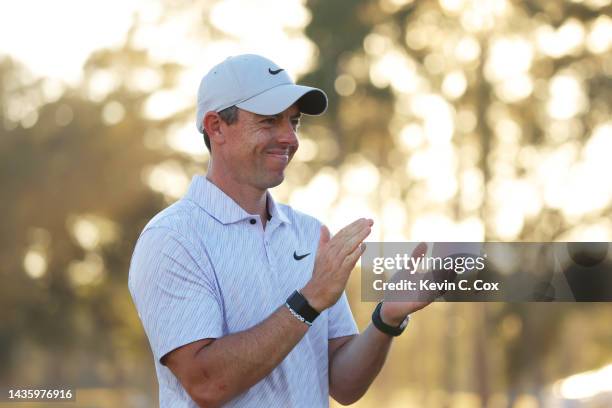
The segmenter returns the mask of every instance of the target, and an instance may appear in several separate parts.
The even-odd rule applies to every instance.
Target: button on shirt
[[[273,201],[271,195],[267,196],[268,210],[271,216],[264,230],[259,216],[248,213],[222,191],[203,176],[195,176],[185,197],[159,213],[145,227],[136,244],[129,271],[129,288],[153,351],[159,386],[160,408],[197,407],[173,373],[159,361],[162,357],[181,346],[206,338],[218,338],[251,328],[270,316],[294,290],[302,288],[311,278],[319,239],[321,223],[316,219]],[[226,407],[329,407],[328,372],[328,339],[359,333],[344,293],[336,304],[322,312],[300,341],[280,364],[267,376],[248,390],[227,403]]]

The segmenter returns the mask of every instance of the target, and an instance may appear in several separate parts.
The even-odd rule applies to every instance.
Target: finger
[[[328,243],[330,240],[330,232],[326,225],[322,225],[320,229],[320,237],[318,247],[320,248],[324,245]]]
[[[335,254],[336,257],[342,259],[357,248],[358,245],[370,234],[373,221],[366,219],[360,219],[345,228],[335,236],[332,239],[329,247],[329,251]]]
[[[416,259],[417,258],[422,257],[426,254],[428,246],[424,242],[420,242],[417,246],[413,251],[411,257]],[[411,268],[407,268],[411,271],[413,269]]]
[[[352,233],[351,231],[363,221],[363,219],[358,219],[342,228],[331,238],[329,248],[331,252],[337,253],[344,246],[344,242]]]
[[[371,228],[373,224],[373,220],[364,218],[359,218],[350,224],[341,229],[336,235],[342,237],[346,236],[350,236],[354,234],[361,229],[367,226]]]
[[[415,258],[426,255],[427,249],[427,244],[423,242],[421,242],[414,250],[412,254],[412,257]]]
[[[371,233],[371,229],[368,225],[362,229],[358,231],[345,242],[342,254],[343,253],[346,254],[352,253],[367,237]]]
[[[357,261],[363,253],[365,249],[365,245],[358,245],[354,250],[345,257],[341,265],[341,267],[348,275],[354,268]]]
[[[374,224],[373,220],[366,218],[361,218],[348,225],[338,232],[334,238],[338,237],[336,240],[346,242],[348,239],[356,234],[358,234],[365,229],[371,229]]]

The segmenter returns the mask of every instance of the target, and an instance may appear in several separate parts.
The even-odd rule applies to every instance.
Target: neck
[[[258,214],[264,227],[268,219],[267,200],[267,190],[263,190],[247,185],[238,182],[229,175],[229,172],[220,171],[211,165],[208,170],[206,178],[214,184],[237,203],[242,208],[250,214]]]

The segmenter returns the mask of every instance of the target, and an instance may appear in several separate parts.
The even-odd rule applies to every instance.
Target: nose
[[[299,142],[298,143],[297,133],[292,124],[291,120],[285,119],[287,120],[283,120],[283,124],[280,130],[278,137],[278,142],[284,144],[297,147]]]

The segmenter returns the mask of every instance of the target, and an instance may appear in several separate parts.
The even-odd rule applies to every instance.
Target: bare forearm
[[[287,308],[283,306],[278,309],[264,321],[250,329],[220,338],[199,351],[197,358],[202,359],[201,370],[204,400],[213,401],[220,404],[229,400],[243,392],[261,380],[276,368],[302,338],[309,327],[291,315]],[[218,404],[209,404],[213,406]]]
[[[336,352],[330,364],[330,391],[333,397],[340,403],[348,404],[356,401],[365,393],[382,368],[389,350],[393,338],[381,332],[370,324],[366,330],[343,346]]]

